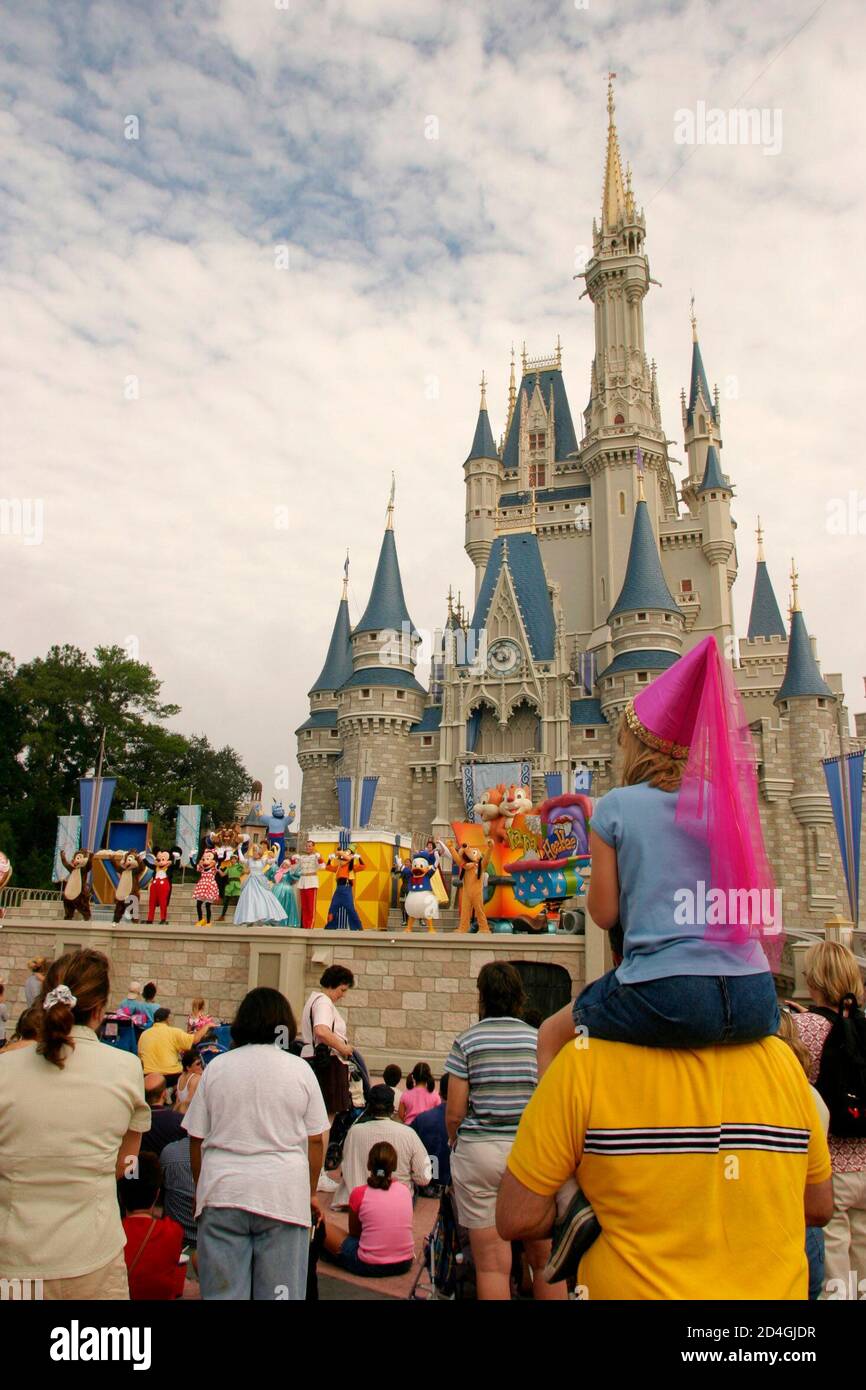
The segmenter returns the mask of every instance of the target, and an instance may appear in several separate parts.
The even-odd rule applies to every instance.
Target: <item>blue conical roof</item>
[[[542,661],[551,661],[555,658],[556,624],[548,584],[537,536],[529,531],[496,537],[493,541],[478,595],[470,630],[478,634],[485,630],[492,601],[503,563],[508,563],[517,601],[530,644],[532,658]]]
[[[796,609],[792,614],[786,669],[784,679],[776,697],[776,702],[799,697],[820,697],[834,699],[833,693],[820,674],[812,649],[802,612]]]
[[[748,629],[748,639],[752,640],[758,637],[769,638],[775,636],[786,637],[787,635],[765,561],[759,560],[757,564]]]
[[[405,622],[413,632],[414,626],[408,613],[404,596],[393,530],[389,528],[385,532],[368,604],[363,615],[354,630],[355,634],[383,629],[391,629],[400,633]]]
[[[709,388],[698,341],[694,339],[693,344],[689,398],[687,410],[687,423],[691,427],[699,396],[703,399],[705,405],[714,421],[716,420],[716,409]]]
[[[555,444],[554,457],[556,461],[564,460],[576,453],[578,448],[562,371],[556,367],[535,372],[529,372],[523,376],[517,397],[518,401],[525,390],[528,401],[532,398],[537,377],[545,405],[549,404],[552,387],[553,393],[555,424]],[[518,406],[514,411],[505,440],[502,459],[505,472],[517,472],[519,460],[520,411]]]
[[[633,528],[624,582],[618,599],[609,615],[609,620],[621,613],[647,609],[653,609],[679,613],[679,607],[669,590],[662,571],[658,550],[645,500],[641,499],[636,506]]]
[[[343,598],[340,603],[327,654],[323,668],[316,682],[308,693],[339,689],[352,673],[353,667],[351,649],[351,627],[349,618],[347,598]]]
[[[722,489],[730,491],[730,486],[722,473],[716,448],[712,444],[708,447],[704,475],[698,494],[711,490],[717,490]]]
[[[490,423],[487,409],[482,407],[479,411],[478,419],[470,451],[467,457],[467,461],[474,459],[499,459]]]

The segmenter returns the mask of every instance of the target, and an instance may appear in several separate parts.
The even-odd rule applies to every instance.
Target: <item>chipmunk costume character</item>
[[[133,851],[116,851],[104,850],[96,852],[95,858],[111,860],[118,874],[118,880],[115,889],[115,903],[113,919],[115,924],[119,923],[127,911],[131,897],[138,900],[140,892],[140,883],[145,867],[144,857]],[[132,920],[138,920],[137,902]]]
[[[483,907],[483,877],[491,858],[492,843],[488,841],[486,850],[465,844],[458,846],[453,841],[449,845],[453,861],[459,866],[462,876],[461,910],[458,932],[468,932],[474,910],[480,932],[490,932],[490,927]]]
[[[362,924],[354,904],[353,891],[354,875],[357,870],[363,868],[363,859],[351,848],[337,851],[330,855],[326,864],[326,870],[334,873],[336,877],[336,886],[329,906],[325,924],[326,929],[355,930],[363,930]]]
[[[72,920],[77,910],[85,921],[91,921],[90,892],[89,877],[91,872],[93,856],[90,852],[80,849],[73,854],[72,859],[68,859],[64,851],[60,850],[60,858],[64,866],[69,872],[63,883],[61,895],[65,920]]]

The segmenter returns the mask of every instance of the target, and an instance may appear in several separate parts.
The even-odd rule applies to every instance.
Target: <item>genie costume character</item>
[[[270,815],[267,819],[267,834],[268,842],[272,848],[277,851],[276,865],[282,865],[285,853],[285,835],[287,823],[286,813],[281,802],[273,801]]]

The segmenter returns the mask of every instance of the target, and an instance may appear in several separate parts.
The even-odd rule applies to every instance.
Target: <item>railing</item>
[[[33,901],[59,903],[61,896],[59,890],[37,889],[18,887],[7,887],[0,890],[0,909],[18,908],[24,901]]]

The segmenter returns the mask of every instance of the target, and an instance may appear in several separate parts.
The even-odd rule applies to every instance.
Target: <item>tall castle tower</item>
[[[755,740],[761,817],[790,925],[815,923],[843,901],[821,758],[834,751],[843,697],[840,677],[821,675],[794,589],[790,635],[782,621],[760,539],[748,633],[737,642],[731,597],[738,570],[732,472],[724,465],[718,388],[711,391],[692,305],[690,371],[681,414],[687,471],[677,487],[659,405],[657,369],[646,347],[644,305],[653,282],[646,249],[646,221],[623,167],[610,80],[602,207],[594,225],[582,296],[592,303],[595,343],[588,400],[578,440],[567,391],[560,343],[547,355],[520,354],[520,379],[512,350],[500,444],[490,414],[486,375],[463,473],[466,553],[472,567],[472,616],[449,599],[445,650],[433,660],[429,693],[415,679],[417,634],[406,610],[393,530],[393,497],[369,604],[351,632],[344,592],[322,673],[310,692],[310,717],[297,731],[304,782],[301,823],[337,822],[335,778],[350,776],[357,791],[365,775],[380,777],[372,821],[421,838],[465,817],[464,774],[474,765],[494,762],[529,771],[534,799],[545,796],[545,775],[558,774],[567,788],[577,767],[593,772],[593,795],[601,795],[617,778],[617,726],[628,700],[709,633],[733,666]]]

